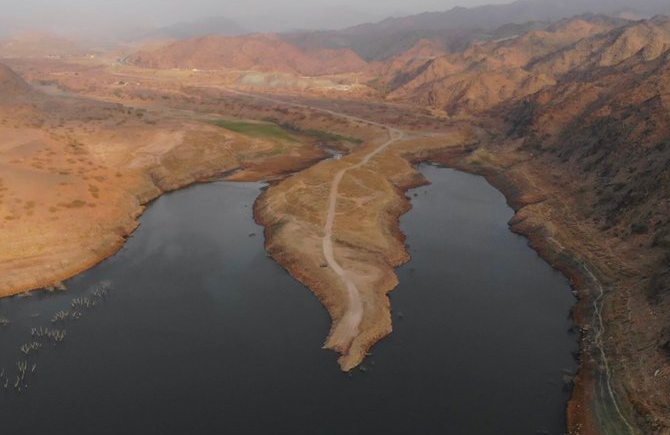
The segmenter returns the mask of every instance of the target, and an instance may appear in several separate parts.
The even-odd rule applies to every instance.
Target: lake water
[[[13,322],[0,330],[0,405],[0,431],[9,434],[333,434],[438,434],[509,435],[563,434],[567,391],[563,378],[576,367],[577,336],[570,330],[569,309],[574,302],[566,279],[540,259],[523,238],[510,232],[506,224],[512,214],[501,194],[479,177],[430,166],[420,168],[434,184],[410,191],[414,208],[400,220],[414,260],[399,269],[400,285],[391,295],[394,312],[394,333],[375,347],[363,368],[346,375],[338,370],[336,355],[320,348],[329,330],[329,317],[313,295],[264,254],[262,231],[252,220],[252,207],[262,184],[221,182],[191,187],[159,198],[143,214],[140,228],[117,255],[67,282],[68,291],[0,300],[0,315]],[[18,347],[31,341],[31,328],[67,329],[63,342],[41,338],[42,348],[24,355]],[[81,319],[52,323],[51,317],[58,311],[81,312]],[[27,362],[20,394],[14,387],[18,360]],[[112,282],[108,295],[92,294],[102,281]]]

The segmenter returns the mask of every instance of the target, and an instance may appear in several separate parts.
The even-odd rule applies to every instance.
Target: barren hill
[[[670,20],[666,17],[659,16],[647,21],[635,22],[615,29],[608,33],[596,37],[583,39],[573,46],[567,47],[529,64],[529,68],[539,71],[551,71],[558,76],[571,72],[588,71],[598,67],[607,67],[614,66],[640,53],[645,60],[652,60],[658,57],[670,47]]]
[[[500,107],[498,117],[506,114],[513,136],[523,137],[520,149],[529,153],[546,168],[552,168],[567,197],[572,197],[580,214],[576,218],[584,226],[592,226],[605,238],[612,240],[615,249],[608,254],[597,250],[594,254],[610,258],[601,272],[610,286],[607,298],[608,318],[606,326],[616,333],[607,337],[605,344],[616,358],[612,369],[627,388],[627,401],[634,410],[634,415],[649,429],[643,433],[665,434],[670,426],[670,398],[661,392],[670,389],[670,378],[657,375],[670,369],[670,200],[670,45],[657,57],[659,30],[652,22],[626,28],[620,35],[605,35],[614,44],[602,47],[593,62],[605,65],[571,74],[552,86],[509,107]],[[648,43],[638,47],[634,36],[648,35]],[[611,66],[613,59],[620,61]]]
[[[30,91],[30,86],[12,70],[4,64],[0,63],[0,103],[10,102],[20,96],[28,94]]]
[[[633,426],[642,428],[639,433],[666,434],[670,423],[670,398],[664,392],[670,388],[670,221],[670,18],[661,16],[642,21],[621,22],[598,16],[575,18],[510,39],[473,45],[462,53],[439,54],[424,42],[387,63],[380,85],[391,88],[390,99],[443,109],[451,115],[474,115],[507,123],[494,140],[472,153],[470,169],[493,172],[506,180],[508,192],[518,192],[518,214],[512,222],[515,230],[531,236],[542,251],[554,243],[559,248],[553,264],[571,264],[567,270],[583,267],[583,260],[593,265],[593,273],[602,284],[601,293],[590,283],[581,303],[587,306],[602,302],[600,328],[608,332],[597,342],[584,345],[582,376],[576,382],[572,403],[590,402],[589,376],[597,377],[596,384],[611,375],[618,407]],[[569,423],[575,433],[599,433],[577,418]],[[598,347],[609,355],[608,372],[603,375],[602,362],[596,354]],[[598,397],[598,406],[614,398]],[[570,418],[583,411],[572,409]]]
[[[276,35],[256,35],[237,37],[213,36],[213,35],[173,43],[159,49],[139,52],[129,57],[127,61],[144,67],[166,69],[176,68],[181,69],[229,69],[284,72],[305,75],[315,76],[355,72],[363,69],[368,65],[351,50],[342,49],[338,50],[317,48],[306,50],[300,49],[284,41]]]
[[[391,89],[389,99],[407,101],[418,104],[440,108],[451,114],[475,113],[489,110],[499,104],[524,97],[556,84],[568,75],[616,65],[639,53],[647,60],[655,59],[670,47],[670,31],[667,18],[662,17],[640,22],[632,22],[622,25],[620,21],[596,16],[587,16],[564,21],[544,30],[530,32],[515,38],[475,45],[460,54],[447,54],[428,60],[422,64],[409,64],[409,69],[391,70],[380,81]]]

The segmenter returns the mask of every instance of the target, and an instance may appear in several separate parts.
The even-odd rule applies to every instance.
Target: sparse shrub
[[[632,233],[635,234],[645,234],[648,232],[648,228],[646,224],[638,223],[632,223],[630,227]]]

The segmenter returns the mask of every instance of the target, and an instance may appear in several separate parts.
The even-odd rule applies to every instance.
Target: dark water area
[[[118,254],[66,283],[69,291],[0,300],[0,316],[13,322],[0,330],[0,370],[6,370],[0,381],[0,429],[4,434],[348,434],[473,434],[480,435],[563,434],[567,391],[562,378],[575,369],[576,336],[570,332],[569,308],[574,302],[566,279],[540,259],[523,238],[510,232],[506,223],[512,215],[501,194],[479,177],[425,165],[421,170],[434,184],[410,191],[414,209],[400,219],[414,260],[399,269],[400,285],[392,294],[394,333],[375,347],[361,369],[347,375],[339,371],[334,353],[320,349],[330,327],[327,313],[312,294],[280,268],[263,250],[262,229],[252,221],[252,206],[261,184],[215,183],[195,186],[158,198],[141,218],[141,227]],[[31,340],[31,328],[67,329],[63,342],[42,338],[43,347],[26,355],[18,348]],[[28,365],[20,394],[14,387],[18,360]],[[79,320],[49,321],[59,311],[82,312]],[[107,295],[96,291],[105,280],[112,284]]]

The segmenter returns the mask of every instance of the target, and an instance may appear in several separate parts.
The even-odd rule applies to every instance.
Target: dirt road
[[[342,268],[335,258],[332,241],[332,230],[334,225],[340,184],[347,172],[364,166],[376,155],[394,143],[403,139],[404,135],[402,131],[387,127],[389,134],[389,140],[366,155],[359,163],[340,170],[336,174],[332,182],[329,197],[329,203],[322,244],[324,255],[327,263],[346,285],[348,305],[346,310],[330,337],[330,341],[336,348],[345,350],[349,348],[353,340],[359,333],[359,326],[363,316],[364,308],[360,293],[355,284],[349,276],[347,271]]]

